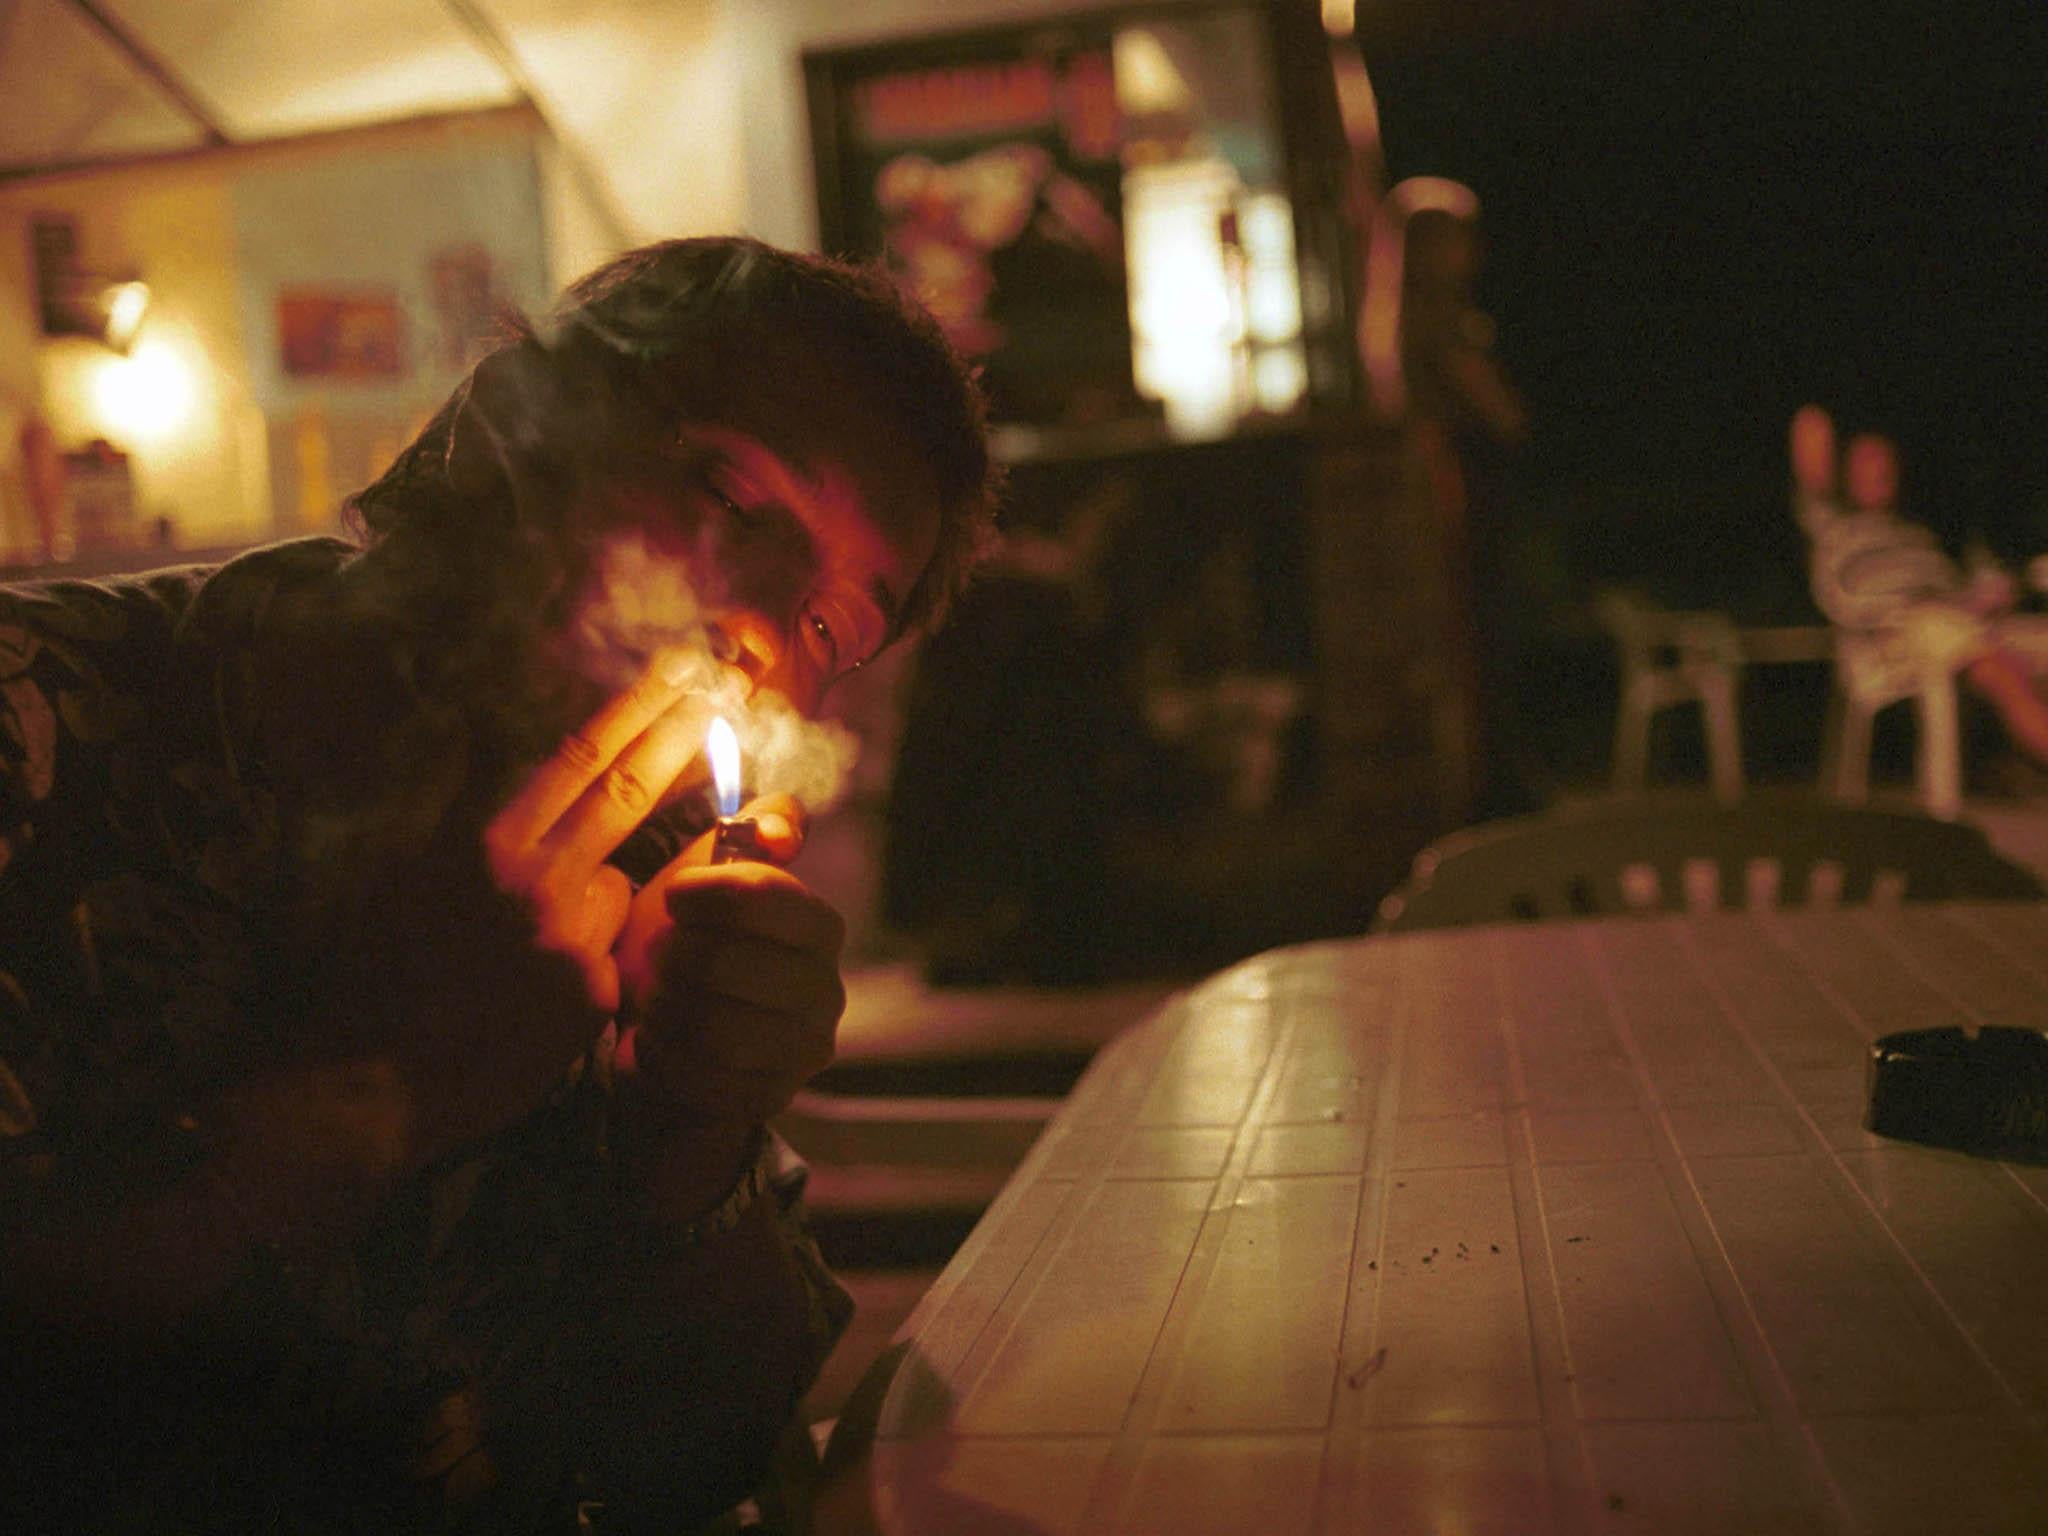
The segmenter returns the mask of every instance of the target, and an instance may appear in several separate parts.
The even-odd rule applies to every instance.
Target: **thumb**
[[[737,819],[753,821],[760,848],[770,861],[779,866],[791,863],[802,850],[807,836],[808,815],[801,802],[791,795],[777,793],[761,796],[743,806]],[[667,868],[667,873],[711,864],[715,850],[716,828],[699,835]]]
[[[795,797],[785,794],[771,794],[759,797],[742,809],[742,815],[755,821],[757,834],[769,856],[777,865],[787,865],[800,853],[807,837],[808,813]]]

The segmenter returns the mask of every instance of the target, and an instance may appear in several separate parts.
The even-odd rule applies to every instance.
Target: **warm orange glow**
[[[153,338],[139,343],[130,357],[106,356],[91,383],[92,402],[104,436],[125,446],[159,443],[175,434],[189,422],[197,405],[198,383],[191,361],[167,341]]]
[[[739,746],[734,730],[723,716],[714,716],[707,731],[706,752],[713,776],[718,812],[721,816],[734,816],[739,809],[741,792],[741,770]]]
[[[1188,114],[1193,108],[1193,96],[1187,82],[1156,35],[1143,28],[1125,28],[1116,34],[1113,45],[1113,64],[1117,102],[1124,112],[1137,116]]]
[[[1227,161],[1214,157],[1135,167],[1125,174],[1124,204],[1135,381],[1141,393],[1162,403],[1169,431],[1183,440],[1223,435],[1253,408],[1282,412],[1299,404],[1305,379],[1296,384],[1287,359],[1267,364],[1265,354],[1275,347],[1297,355],[1302,319],[1291,209],[1282,192],[1250,192]]]
[[[109,346],[120,352],[128,352],[147,313],[151,295],[147,285],[139,280],[117,284],[109,290],[106,299],[106,341]]]
[[[1219,221],[1242,189],[1234,169],[1218,158],[1136,168],[1125,177],[1124,205],[1136,382],[1140,392],[1163,403],[1168,429],[1178,438],[1221,436],[1242,413],[1234,362],[1243,336],[1243,319],[1219,234]]]

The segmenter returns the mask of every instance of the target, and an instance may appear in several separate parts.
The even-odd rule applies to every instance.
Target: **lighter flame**
[[[713,777],[718,813],[722,817],[730,817],[738,813],[741,797],[741,766],[739,745],[732,727],[723,716],[713,716],[708,729],[705,749]]]

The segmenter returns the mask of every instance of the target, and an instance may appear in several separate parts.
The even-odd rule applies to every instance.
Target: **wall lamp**
[[[134,275],[89,271],[78,265],[76,224],[68,219],[36,219],[31,230],[41,331],[47,336],[85,335],[120,353],[128,353],[148,311],[151,297],[149,286]]]

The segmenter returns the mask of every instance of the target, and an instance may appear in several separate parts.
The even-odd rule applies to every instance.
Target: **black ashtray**
[[[1871,1045],[1867,1075],[1867,1128],[1876,1134],[2011,1161],[2048,1164],[2048,1034],[2027,1028],[1985,1027],[1973,1032],[1951,1027],[1899,1032],[1879,1038]]]

